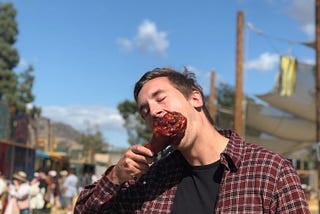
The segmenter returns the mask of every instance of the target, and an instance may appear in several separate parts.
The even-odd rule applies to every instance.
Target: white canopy
[[[274,87],[273,91],[263,95],[258,95],[257,97],[266,102],[270,105],[276,108],[292,114],[303,119],[314,121],[316,120],[315,101],[315,66],[313,65],[302,63],[297,63],[296,78],[296,82],[294,91],[291,96],[281,96],[278,92],[277,86]]]
[[[271,107],[253,103],[249,102],[247,108],[246,125],[251,127],[262,132],[267,133],[276,137],[288,140],[297,141],[305,141],[316,142],[316,126],[315,122],[299,118]]]
[[[247,140],[271,149],[274,151],[285,154],[305,148],[316,142],[316,126],[315,122],[316,118],[315,103],[315,68],[313,65],[302,63],[297,63],[296,80],[293,93],[289,96],[281,96],[279,92],[279,85],[275,85],[274,89],[267,94],[256,96],[270,105],[257,104],[252,102],[247,103],[246,121],[246,125],[255,129],[263,133],[262,135],[257,137],[251,136],[246,136]]]
[[[262,134],[262,135],[257,137],[255,136],[246,136],[246,141],[259,145],[272,150],[273,151],[279,153],[283,155],[286,155],[291,153],[305,148],[311,145],[313,143],[309,142],[303,142],[291,141],[285,140]]]

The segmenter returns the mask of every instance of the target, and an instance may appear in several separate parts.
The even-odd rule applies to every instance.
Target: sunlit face
[[[184,114],[184,111],[186,111],[186,107],[189,106],[189,103],[182,93],[175,88],[170,82],[167,77],[158,77],[146,83],[142,88],[138,96],[137,102],[140,114],[145,120],[148,126],[152,128],[153,119],[157,117],[161,117],[168,111],[176,111]]]

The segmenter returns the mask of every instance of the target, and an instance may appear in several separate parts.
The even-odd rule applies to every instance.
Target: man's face
[[[15,185],[19,185],[20,183],[21,182],[16,179],[13,179],[13,184]]]
[[[161,117],[168,111],[176,111],[182,113],[188,103],[188,102],[181,92],[176,89],[170,82],[167,77],[158,77],[146,83],[142,88],[139,93],[137,101],[138,106],[140,114],[145,120],[148,126],[152,129],[153,120],[157,117]]]

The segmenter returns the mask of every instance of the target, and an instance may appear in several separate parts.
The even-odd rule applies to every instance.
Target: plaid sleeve
[[[274,212],[272,213],[302,213],[300,214],[310,213],[303,189],[302,190],[300,179],[291,163],[286,161],[279,175],[278,181],[276,185],[277,190],[276,191],[276,199],[274,203],[271,208]]]
[[[116,193],[120,188],[120,186],[119,185],[115,185],[108,180],[106,175],[111,171],[112,167],[110,167],[104,174],[100,179],[93,184],[85,187],[81,192],[77,200],[74,210],[74,214],[83,214],[98,213],[102,210],[102,206],[103,206],[110,201],[110,200]]]

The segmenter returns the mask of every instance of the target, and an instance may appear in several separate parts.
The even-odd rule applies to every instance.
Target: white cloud
[[[296,20],[301,27],[301,28],[310,38],[314,38],[315,30],[315,4],[315,0],[289,0],[291,1],[286,1],[287,5],[286,11],[289,15],[290,16]]]
[[[105,139],[109,144],[117,147],[121,147],[126,148],[128,145],[127,133],[123,125],[124,122],[121,116],[118,112],[117,109],[113,109],[101,106],[68,106],[64,107],[60,106],[42,106],[42,116],[46,117],[53,121],[62,123],[70,125],[74,128],[80,131],[101,131],[103,134]]]
[[[169,42],[167,39],[167,33],[162,31],[159,31],[155,23],[148,20],[145,20],[139,25],[137,35],[133,38],[135,39],[118,38],[117,42],[122,50],[126,51],[130,50],[134,47],[133,46],[137,48],[139,50],[144,52],[153,53],[159,56],[164,56],[169,46]]]
[[[111,131],[116,131],[125,133],[125,129],[123,127],[123,120],[121,116],[116,109],[107,108],[102,106],[69,106],[65,107],[57,106],[42,106],[42,115],[54,121],[59,122],[65,123],[70,125],[76,129],[82,131],[86,130],[89,128],[96,128],[102,132],[106,132],[107,133]]]
[[[131,51],[132,49],[132,42],[130,40],[123,38],[119,38],[118,40],[117,38],[117,43],[120,47],[120,50],[126,53]]]
[[[144,20],[138,29],[138,34],[135,40],[135,43],[140,50],[148,52],[153,52],[160,55],[164,55],[166,51],[169,46],[169,43],[166,37],[167,37],[167,33],[165,32],[161,32],[157,30],[157,26],[152,22],[148,20]]]
[[[307,24],[303,26],[302,25],[302,29],[310,38],[314,38],[315,30],[315,25],[311,23],[309,23]]]
[[[279,62],[279,56],[278,54],[264,53],[257,58],[244,63],[244,69],[247,70],[255,70],[263,72],[271,71]]]
[[[300,60],[300,61],[307,64],[314,65],[316,64],[314,59],[304,59]]]

